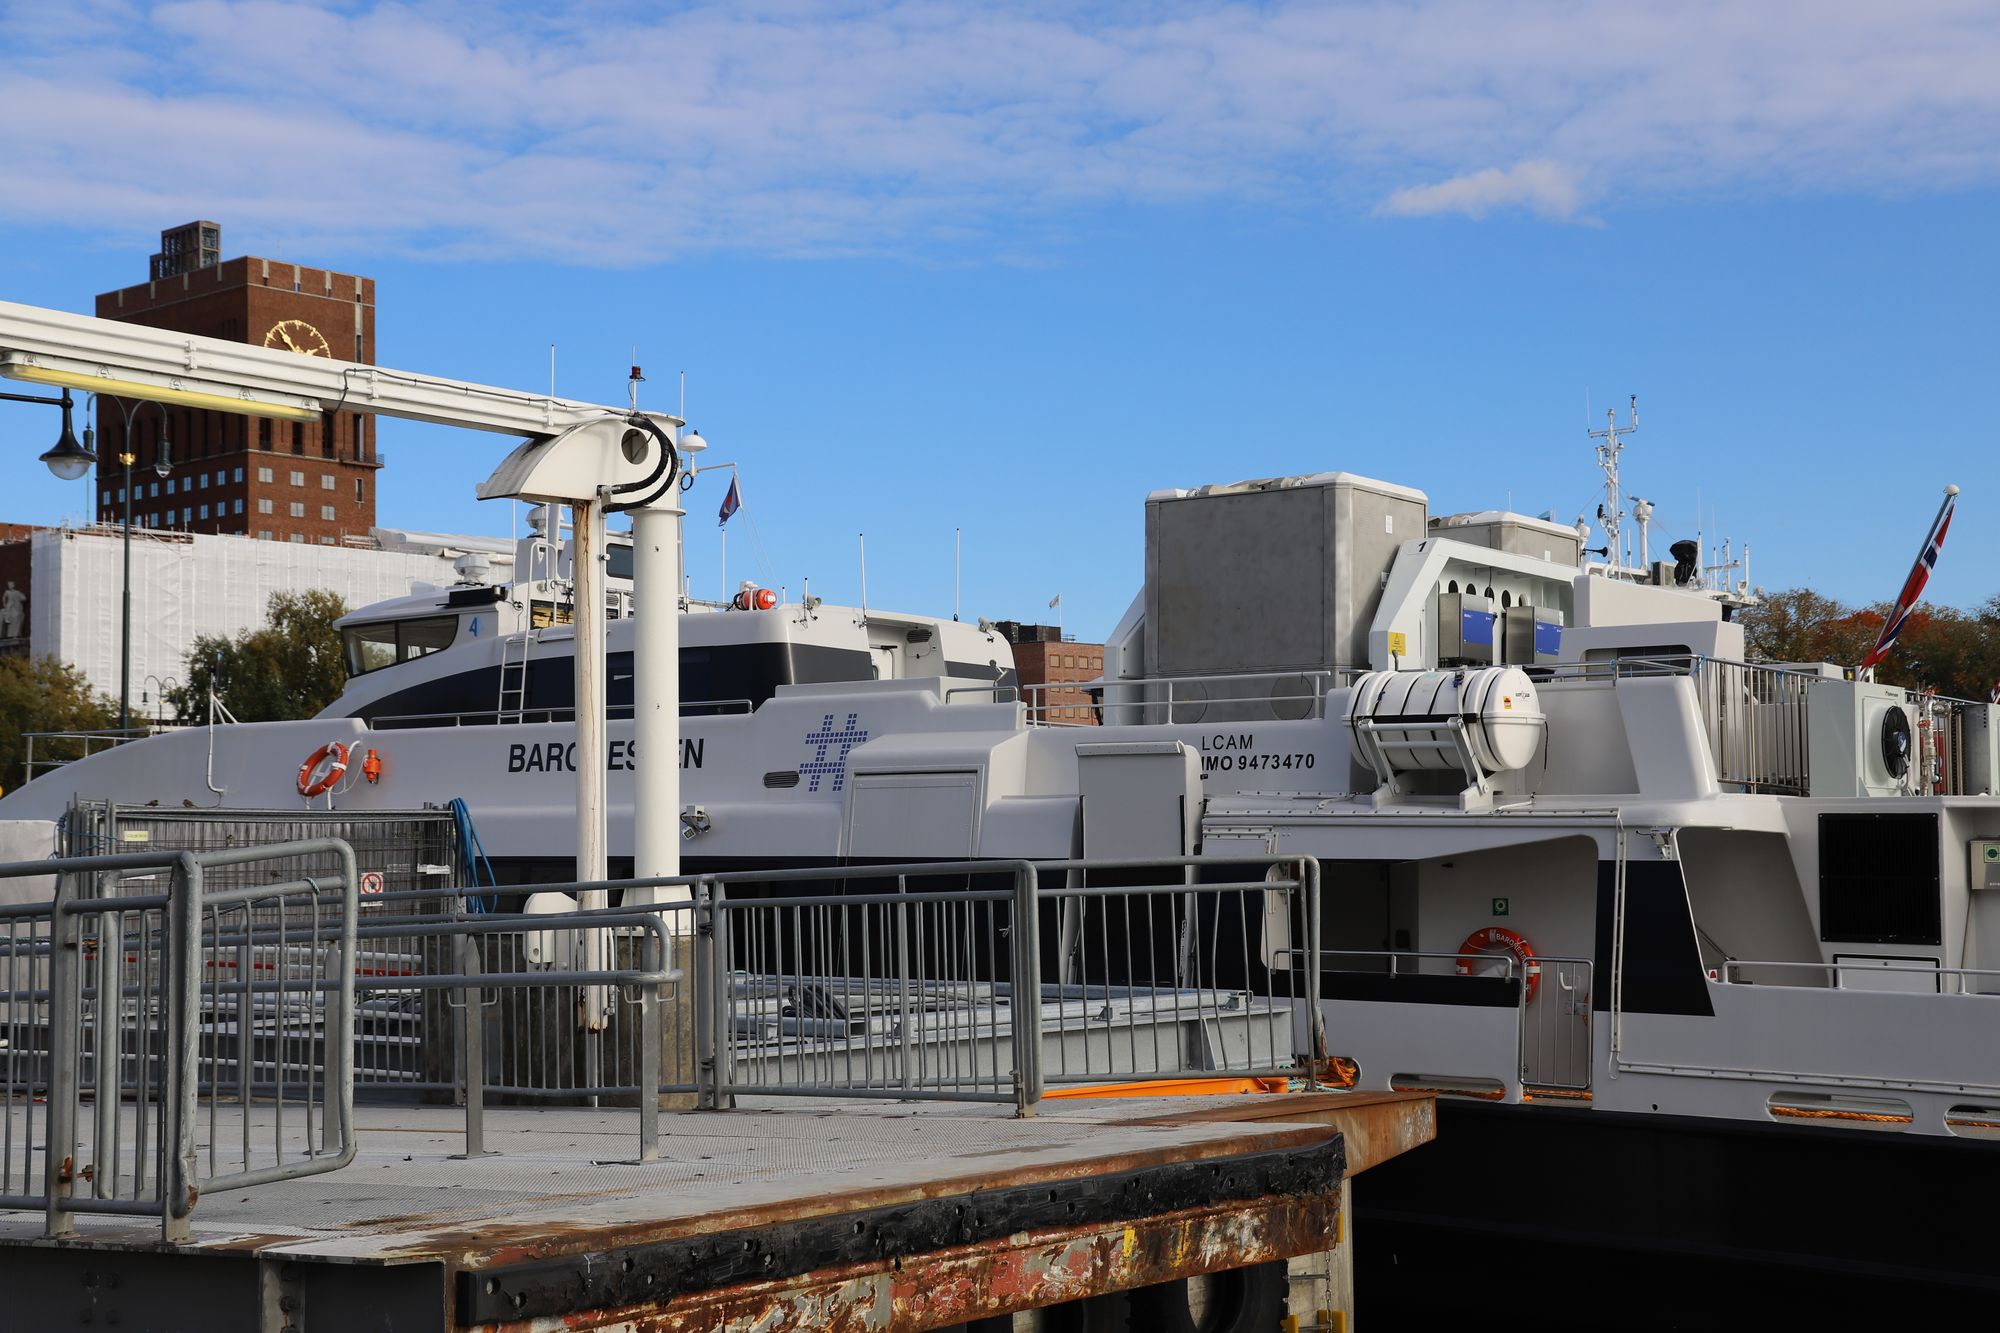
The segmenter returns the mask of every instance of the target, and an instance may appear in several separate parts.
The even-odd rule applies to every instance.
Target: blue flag
[[[727,522],[741,507],[742,503],[738,479],[732,474],[731,484],[723,499],[719,512],[719,526],[724,526]]]

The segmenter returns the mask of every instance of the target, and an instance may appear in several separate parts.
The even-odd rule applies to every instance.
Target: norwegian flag
[[[1859,665],[1860,670],[1869,670],[1883,660],[1902,631],[1936,564],[1955,508],[1958,490],[1955,485],[1946,487],[1946,498],[1935,520],[1917,559],[1875,645]]]
[[[742,504],[739,482],[732,471],[732,480],[720,506],[719,515],[719,526],[725,526],[731,517],[740,509]]]

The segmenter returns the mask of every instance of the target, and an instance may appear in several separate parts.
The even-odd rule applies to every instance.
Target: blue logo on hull
[[[844,727],[837,732],[834,728],[834,714],[824,715],[821,728],[805,736],[805,743],[816,748],[813,757],[800,766],[799,772],[808,778],[807,792],[818,792],[823,777],[832,777],[830,791],[838,792],[844,788],[847,758],[850,751],[867,740],[870,733],[857,727],[858,711],[846,714]],[[832,759],[827,756],[836,746],[837,750]]]

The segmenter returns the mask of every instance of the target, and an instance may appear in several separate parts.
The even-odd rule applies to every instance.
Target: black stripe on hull
[[[1746,1123],[1563,1107],[1513,1107],[1440,1099],[1437,1141],[1371,1169],[1354,1185],[1356,1293],[1368,1324],[1419,1327],[1448,1319],[1478,1317],[1550,1327],[1643,1329],[1768,1327],[1851,1328],[1857,1316],[1897,1319],[1897,1327],[1934,1327],[1947,1317],[1973,1316],[1989,1327],[2000,1293],[1990,1222],[1991,1201],[2000,1196],[2000,1144],[1814,1126]]]

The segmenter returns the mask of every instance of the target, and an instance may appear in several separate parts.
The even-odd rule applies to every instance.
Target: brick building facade
[[[132,520],[135,527],[247,536],[328,546],[367,537],[375,522],[378,458],[372,416],[342,408],[305,423],[185,408],[142,405],[132,415]],[[151,281],[97,296],[96,315],[153,327],[372,364],[375,358],[375,281],[369,278],[257,257],[220,261],[220,228],[212,222],[197,222],[162,233],[162,252],[152,257]],[[97,414],[96,513],[102,522],[124,521],[124,416],[114,404],[100,401]],[[164,478],[156,473],[164,430],[170,470]]]
[[[1059,627],[999,620],[995,626],[1012,645],[1017,676],[1033,720],[1067,724],[1097,724],[1100,719],[1091,694],[1080,688],[1059,688],[1067,682],[1087,682],[1099,679],[1103,671],[1103,644],[1063,641]]]

